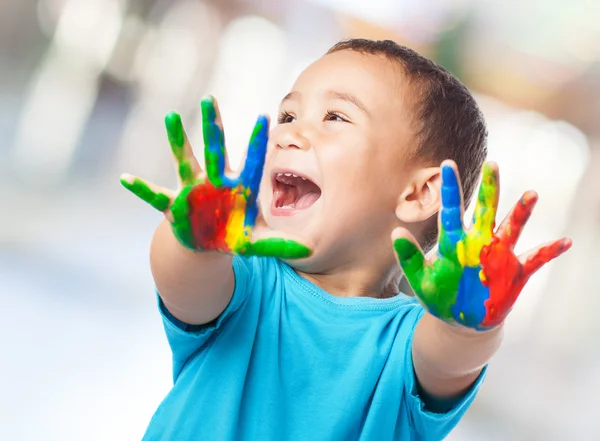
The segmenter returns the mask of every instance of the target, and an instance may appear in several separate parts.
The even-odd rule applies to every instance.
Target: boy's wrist
[[[479,372],[489,361],[500,346],[503,336],[503,325],[487,331],[478,331],[457,325],[450,325],[427,312],[422,318],[415,331],[415,337],[413,343],[413,356],[417,357],[416,363],[421,371],[426,370],[429,377],[441,379],[446,381]]]
[[[484,340],[487,338],[494,338],[502,329],[504,325],[504,322],[493,328],[479,330],[460,325],[460,324],[449,323],[440,319],[437,319],[439,332],[446,333],[450,336],[454,336],[459,339],[464,339],[467,341],[478,340],[476,341]]]
[[[435,327],[436,339],[458,353],[462,352],[462,350],[469,352],[478,348],[484,353],[490,354],[481,365],[485,364],[498,348],[503,337],[503,333],[504,323],[491,329],[483,330],[477,330],[457,324],[451,324],[442,320],[435,318]]]

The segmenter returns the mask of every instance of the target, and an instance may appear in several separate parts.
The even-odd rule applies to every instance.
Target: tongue
[[[277,178],[280,185],[275,191],[274,196],[275,205],[280,208],[295,209],[304,209],[309,207],[319,199],[320,195],[320,190],[318,186],[311,181],[297,178],[293,178],[282,176]]]
[[[297,187],[291,186],[287,186],[282,190],[276,190],[274,193],[274,200],[277,207],[292,209],[301,209],[308,208],[318,200],[321,194],[314,192],[310,192],[302,194]]]
[[[319,194],[314,192],[310,192],[310,193],[305,194],[298,199],[295,204],[294,208],[298,209],[302,209],[310,207],[310,206],[316,202],[320,195]]]

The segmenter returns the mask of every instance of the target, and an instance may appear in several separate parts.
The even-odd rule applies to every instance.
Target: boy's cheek
[[[257,202],[260,213],[267,222],[268,224],[270,220],[270,213],[271,197],[270,193],[262,192],[262,188],[259,194]]]

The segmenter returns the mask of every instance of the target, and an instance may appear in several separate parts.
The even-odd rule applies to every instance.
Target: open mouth
[[[296,173],[290,172],[277,172],[272,174],[273,196],[272,208],[278,210],[289,210],[289,211],[306,209],[313,205],[321,196],[321,190],[319,186],[306,177]]]

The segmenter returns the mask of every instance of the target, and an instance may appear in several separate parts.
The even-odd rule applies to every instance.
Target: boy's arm
[[[165,306],[174,317],[189,325],[205,324],[215,319],[225,310],[232,296],[235,282],[232,266],[232,256],[215,252],[195,252],[181,245],[173,233],[172,228],[168,221],[164,219],[156,230],[151,244],[150,257],[151,270],[160,296]]]
[[[170,113],[165,119],[169,143],[178,168],[179,188],[177,194],[129,175],[122,175],[121,182],[124,187],[165,215],[165,219],[156,230],[151,245],[151,268],[160,297],[171,315],[186,324],[195,325],[211,322],[223,312],[229,303],[234,291],[233,255],[277,257],[283,259],[306,258],[311,252],[309,248],[293,240],[276,237],[251,240],[258,213],[257,198],[267,150],[269,119],[265,116],[259,116],[251,137],[244,167],[240,175],[235,178],[230,177],[221,120],[216,102],[211,96],[201,102],[204,143],[205,171],[198,164],[178,114]]]
[[[434,397],[443,398],[452,398],[460,395],[468,389],[476,380],[485,366],[500,346],[503,335],[503,325],[488,331],[480,332],[464,327],[453,326],[440,320],[429,313],[425,313],[415,328],[412,348],[413,364],[419,385],[426,393]]]
[[[403,271],[413,290],[427,311],[415,328],[412,348],[413,364],[418,381],[424,392],[436,398],[451,398],[461,394],[477,379],[483,367],[491,358],[501,343],[503,322],[530,276],[546,263],[568,250],[571,245],[570,239],[560,239],[519,256],[514,255],[513,249],[537,201],[537,194],[527,191],[498,228],[494,229],[499,195],[497,166],[489,162],[484,165],[482,179],[474,212],[473,225],[469,230],[465,230],[462,219],[463,208],[460,185],[455,163],[446,160],[442,165],[442,207],[440,213],[440,235],[437,256],[427,262],[416,240],[407,230],[400,228],[393,232],[394,247]]]

